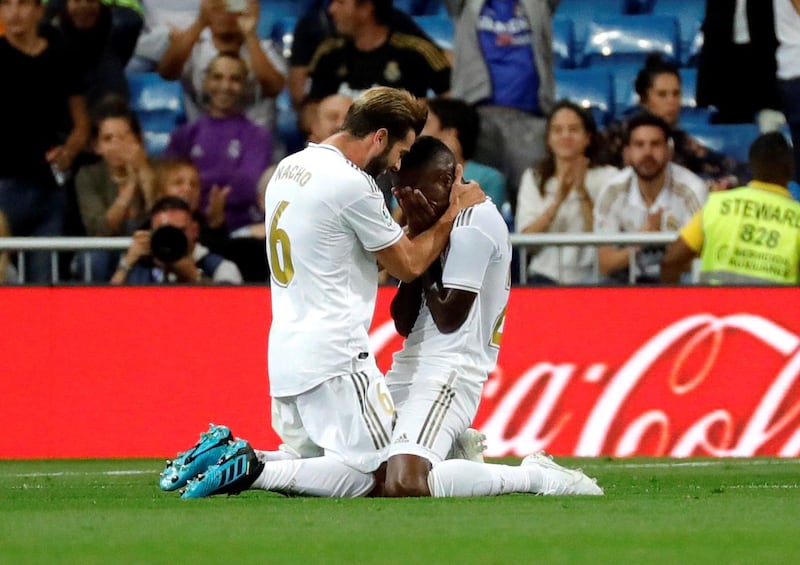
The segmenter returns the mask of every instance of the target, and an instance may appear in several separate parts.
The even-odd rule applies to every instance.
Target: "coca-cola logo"
[[[488,456],[522,455],[544,449],[560,455],[599,456],[666,455],[680,457],[696,455],[729,456],[777,455],[791,457],[800,453],[800,336],[764,316],[744,313],[721,316],[702,313],[680,317],[648,336],[633,324],[626,333],[614,337],[620,344],[594,346],[595,361],[575,361],[551,358],[552,352],[529,347],[519,351],[502,351],[499,365],[486,384],[475,424],[487,435]],[[401,345],[390,322],[377,326],[372,334],[373,348],[386,363],[386,354]],[[504,359],[511,359],[518,367],[524,355],[523,370],[510,375],[504,368]]]

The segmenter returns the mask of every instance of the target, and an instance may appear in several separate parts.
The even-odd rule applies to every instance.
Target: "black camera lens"
[[[151,233],[151,252],[154,258],[164,263],[173,263],[186,255],[188,250],[188,240],[182,229],[172,226],[166,225],[158,228]]]

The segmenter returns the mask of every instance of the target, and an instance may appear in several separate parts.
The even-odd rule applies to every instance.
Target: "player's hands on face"
[[[420,190],[409,187],[396,187],[391,190],[402,210],[406,219],[409,231],[408,235],[412,237],[430,228],[435,222],[437,218],[435,208]]]
[[[456,214],[462,210],[471,206],[479,204],[486,200],[486,196],[479,184],[474,181],[467,182],[463,180],[463,166],[459,164],[456,168],[456,181],[453,183],[450,195],[450,207]]]

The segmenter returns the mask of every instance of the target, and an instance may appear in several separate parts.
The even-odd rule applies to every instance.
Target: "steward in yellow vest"
[[[774,132],[759,136],[750,147],[749,160],[754,180],[746,186],[726,191],[712,192],[703,208],[681,229],[679,239],[668,248],[661,265],[661,281],[668,283],[677,283],[682,272],[686,271],[692,259],[699,255],[702,263],[700,281],[706,284],[744,284],[748,285],[797,284],[800,280],[800,203],[792,199],[786,187],[791,179],[794,171],[792,150],[782,133]]]

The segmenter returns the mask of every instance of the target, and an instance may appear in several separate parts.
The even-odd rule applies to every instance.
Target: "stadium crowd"
[[[455,154],[467,177],[478,181],[502,213],[511,231],[519,233],[573,233],[676,232],[705,204],[710,192],[734,189],[750,182],[747,149],[760,133],[779,131],[794,143],[794,182],[800,178],[800,86],[800,0],[675,1],[667,0],[105,0],[0,0],[0,70],[8,82],[0,95],[0,236],[133,236],[129,250],[61,253],[58,280],[103,283],[181,282],[262,283],[269,280],[265,250],[264,189],[278,160],[336,132],[354,98],[374,85],[402,88],[431,102],[425,133],[440,138]],[[536,284],[658,283],[662,249],[618,247],[542,247],[531,249],[527,283]],[[0,282],[50,283],[53,279],[49,252],[0,255]],[[618,24],[622,35],[646,29],[651,20],[661,22],[650,40],[605,45],[598,56],[592,34]],[[389,173],[375,179],[394,215],[400,217]],[[170,222],[159,218],[187,215],[177,223],[178,241],[153,236]],[[627,273],[629,254],[635,255],[635,274]],[[567,87],[574,80],[587,87],[583,93]],[[674,37],[661,41],[660,32],[670,29]],[[184,199],[186,210],[170,199]]]

